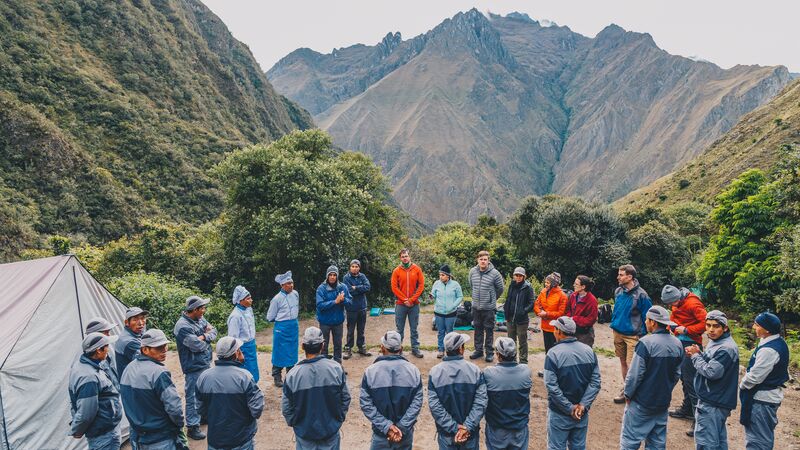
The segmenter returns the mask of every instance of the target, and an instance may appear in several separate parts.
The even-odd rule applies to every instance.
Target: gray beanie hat
[[[355,259],[351,260],[349,265],[352,266],[352,265],[356,265],[360,267],[361,267],[361,263],[358,259]]]
[[[662,290],[661,295],[661,299],[664,304],[670,305],[682,299],[683,298],[681,290],[671,285],[665,285]]]
[[[561,283],[561,276],[558,272],[554,272],[552,273],[546,277],[546,280],[550,281],[551,285],[551,287],[559,286]]]
[[[332,265],[328,267],[326,271],[326,277],[332,273],[335,273],[337,276],[338,278],[339,271],[338,267],[336,265]]]
[[[706,320],[713,320],[719,323],[724,326],[728,326],[728,319],[726,315],[722,312],[718,310],[713,310],[706,315]]]

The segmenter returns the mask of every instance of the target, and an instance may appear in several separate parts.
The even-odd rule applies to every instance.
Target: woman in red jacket
[[[573,284],[574,291],[570,296],[568,300],[566,314],[574,320],[577,326],[575,336],[577,340],[591,347],[593,346],[595,335],[593,327],[598,317],[598,302],[595,296],[591,292],[595,282],[587,276],[583,275],[578,275]]]

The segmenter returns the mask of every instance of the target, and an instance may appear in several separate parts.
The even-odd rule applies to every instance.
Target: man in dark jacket
[[[124,327],[117,340],[114,344],[114,358],[116,366],[116,372],[118,379],[122,378],[124,369],[135,357],[140,351],[141,346],[140,339],[146,328],[146,322],[149,312],[137,307],[132,307],[126,310],[125,315]]]
[[[302,340],[302,346],[307,358],[298,363],[288,374],[283,385],[283,396],[281,402],[282,413],[288,425],[294,429],[297,450],[338,450],[340,446],[339,431],[346,417],[351,399],[344,370],[340,364],[325,357],[321,354],[324,341],[323,333],[319,328],[310,327],[305,330]]]
[[[83,353],[70,370],[69,383],[69,394],[71,409],[71,435],[77,439],[87,436],[89,450],[112,449],[119,449],[121,438],[118,427],[122,417],[122,407],[116,381],[106,359],[109,349],[110,338],[98,332],[88,333],[82,344]]]
[[[360,272],[361,264],[359,260],[355,259],[350,262],[350,271],[344,276],[342,281],[349,290],[351,297],[351,303],[345,305],[347,320],[347,338],[344,350],[343,359],[349,359],[352,355],[352,349],[355,343],[358,347],[358,354],[369,357],[372,354],[366,350],[364,333],[367,317],[367,303],[366,292],[370,291],[371,287],[370,283],[366,276]]]
[[[526,279],[526,274],[525,269],[521,267],[516,267],[513,273],[513,280],[509,288],[505,302],[503,306],[507,327],[508,337],[515,342],[519,349],[518,356],[520,364],[527,364],[528,351],[527,338],[527,331],[529,324],[529,318],[528,314],[532,311],[535,298],[535,293],[529,282]]]
[[[695,414],[694,438],[699,449],[715,449],[724,450],[728,449],[726,422],[732,410],[736,408],[737,400],[739,357],[738,347],[731,337],[727,317],[721,311],[715,310],[708,313],[706,317],[706,333],[711,341],[703,352],[696,344],[684,349],[690,356],[697,373],[695,380],[695,390],[698,396],[698,402]]]
[[[188,437],[197,440],[205,439],[206,435],[200,429],[200,422],[201,418],[197,411],[196,396],[196,383],[202,372],[210,367],[212,356],[211,342],[217,338],[217,330],[203,318],[207,304],[211,301],[197,296],[187,298],[184,312],[175,325],[174,330],[181,368],[185,376],[185,390],[187,433]]]
[[[632,450],[639,449],[643,440],[647,449],[666,449],[668,410],[673,389],[679,379],[684,351],[679,340],[670,334],[668,327],[676,325],[670,319],[669,311],[660,306],[652,306],[646,314],[646,326],[649,334],[640,339],[625,382],[624,391],[627,403],[624,415],[620,443],[620,450]]]
[[[367,368],[362,379],[360,401],[362,411],[372,425],[373,432],[371,450],[396,449],[412,450],[414,426],[420,413],[424,398],[420,371],[402,356],[402,337],[395,331],[389,331],[381,338],[381,354],[372,365]]]
[[[257,428],[257,419],[261,416],[264,406],[264,395],[259,389],[250,373],[243,367],[244,355],[241,349],[243,341],[233,337],[227,336],[220,339],[216,347],[218,358],[214,367],[202,372],[197,382],[197,397],[200,414],[208,418],[208,450],[239,449],[252,449]]]
[[[471,288],[475,346],[475,351],[470,355],[470,359],[477,359],[485,355],[485,360],[489,362],[493,361],[493,333],[496,321],[495,319],[497,300],[505,289],[503,277],[489,261],[489,251],[482,250],[477,255],[477,265],[470,269],[469,276],[469,281]]]
[[[321,355],[327,357],[329,353],[329,346],[332,340],[333,346],[333,359],[341,365],[342,359],[342,349],[343,323],[345,319],[345,307],[351,303],[351,297],[350,290],[343,284],[338,281],[338,268],[334,265],[330,265],[326,272],[326,280],[317,287],[316,294],[316,316],[325,339]]]
[[[486,442],[488,450],[524,450],[528,448],[529,436],[528,424],[530,413],[531,369],[526,365],[516,363],[516,346],[512,339],[500,337],[495,343],[499,361],[496,366],[488,367],[483,372],[487,390],[488,404],[486,411]]]

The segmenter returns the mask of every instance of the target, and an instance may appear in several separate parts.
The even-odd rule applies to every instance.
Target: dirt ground
[[[618,359],[599,354],[602,379],[602,388],[589,413],[588,449],[605,449],[618,447],[623,406],[614,404],[612,399],[622,386]],[[262,376],[259,385],[266,396],[266,407],[259,421],[256,442],[256,449],[291,449],[295,446],[293,432],[286,424],[280,412],[280,389],[273,387],[270,375],[270,355],[259,353],[259,365]],[[368,449],[371,437],[370,424],[360,411],[358,400],[361,379],[365,368],[376,358],[354,355],[352,359],[344,361],[352,398],[349,413],[341,431],[342,449]],[[529,363],[534,373],[533,388],[531,394],[530,449],[546,449],[547,393],[542,380],[534,375],[543,368],[544,352],[530,354]],[[776,449],[800,449],[800,413],[800,393],[793,384],[785,391],[786,397],[779,411],[779,422],[776,432]],[[415,429],[415,449],[435,449],[435,426],[427,406],[427,389],[426,400]],[[366,342],[376,356],[380,338],[387,330],[394,329],[394,316],[368,317]],[[693,439],[684,435],[691,422],[669,418],[667,449],[693,448]],[[738,410],[733,412],[728,421],[729,444],[731,449],[744,449],[744,432],[738,421]],[[436,345],[436,334],[431,328],[432,314],[423,312],[420,318],[420,341],[423,347]],[[425,357],[420,359],[409,356],[409,360],[419,367],[423,377],[423,385],[427,386],[427,376],[431,367],[439,362],[434,351],[423,351]],[[595,348],[613,350],[611,330],[606,325],[597,325]],[[177,353],[170,352],[167,362],[179,391],[183,395],[183,378],[179,366]],[[271,345],[272,333],[270,329],[259,333],[256,340],[259,344]],[[535,333],[528,345],[532,348],[543,348],[541,333]],[[678,406],[683,398],[679,382],[673,393],[673,406]],[[192,450],[207,448],[207,441],[189,441]],[[301,321],[301,332],[308,326],[317,325],[314,320]],[[483,368],[490,364],[480,359],[478,365]],[[480,447],[485,447],[483,434]],[[494,333],[496,337],[506,333]]]

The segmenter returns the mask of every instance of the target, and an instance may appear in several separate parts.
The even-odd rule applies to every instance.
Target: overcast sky
[[[430,30],[446,18],[474,7],[481,11],[503,14],[513,11],[525,12],[535,20],[549,19],[592,38],[609,23],[616,23],[627,30],[650,33],[658,46],[673,54],[703,58],[726,68],[738,64],[785,65],[793,72],[800,72],[800,36],[797,31],[800,14],[800,0],[767,1],[741,0],[726,1],[716,0],[565,0],[529,1],[507,0],[482,1],[438,0],[361,0],[313,1],[301,0],[279,1],[251,0],[201,0],[225,22],[235,37],[248,45],[263,69],[267,70],[282,57],[299,47],[307,47],[323,53],[358,43],[373,45],[389,32],[401,31],[404,40]]]

